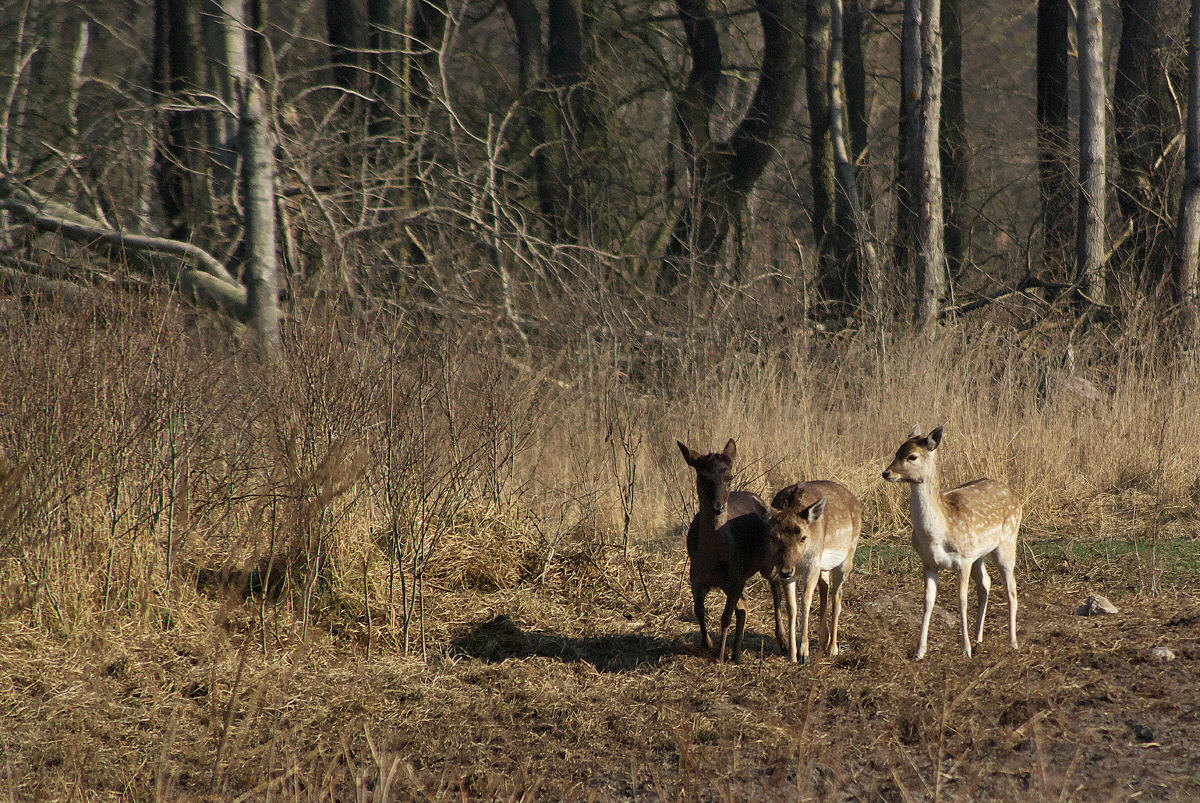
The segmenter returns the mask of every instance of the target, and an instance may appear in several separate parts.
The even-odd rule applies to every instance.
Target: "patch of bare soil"
[[[430,590],[428,660],[400,657],[402,643],[377,624],[369,657],[363,628],[325,629],[301,644],[298,628],[277,624],[263,646],[252,603],[231,612],[228,601],[211,601],[212,628],[204,635],[99,628],[57,640],[14,620],[0,624],[0,722],[8,785],[14,799],[655,800],[1200,800],[1200,597],[1193,586],[1157,596],[1137,594],[1119,572],[1091,590],[1072,574],[1020,576],[1020,651],[1008,650],[1003,590],[994,584],[983,644],[971,660],[960,655],[954,590],[944,577],[927,660],[910,661],[920,616],[921,582],[913,572],[856,573],[847,587],[840,656],[799,668],[776,654],[766,585],[752,583],[746,653],[740,665],[718,664],[694,652],[696,632],[681,583],[682,565],[674,555],[634,571],[614,558],[612,575],[592,581],[474,593]],[[1105,592],[1121,609],[1117,615],[1082,618],[1073,612],[1090,590]],[[1153,647],[1169,648],[1173,661],[1153,658]]]

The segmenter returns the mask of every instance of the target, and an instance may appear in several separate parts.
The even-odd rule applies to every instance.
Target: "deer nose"
[[[884,470],[882,473],[882,478],[885,480],[890,480],[891,478],[891,474],[890,470]]]
[[[779,572],[780,578],[785,581],[790,581],[794,577],[795,573],[794,568],[788,567],[782,567]]]

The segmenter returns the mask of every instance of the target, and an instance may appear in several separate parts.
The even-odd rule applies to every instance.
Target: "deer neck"
[[[702,500],[701,507],[702,511],[698,521],[700,537],[705,540],[710,540],[716,537],[718,532],[727,524],[729,516],[728,506],[720,515],[714,515],[711,511],[711,503],[705,504],[705,500]]]
[[[941,493],[939,472],[935,468],[922,483],[913,483],[910,488],[910,514],[914,527],[914,538],[919,531],[927,538],[944,538],[948,532],[948,518],[946,506]]]

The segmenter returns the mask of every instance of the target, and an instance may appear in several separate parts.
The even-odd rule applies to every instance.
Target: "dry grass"
[[[670,340],[597,342],[588,332],[516,358],[495,359],[488,329],[355,329],[313,313],[292,335],[287,363],[268,371],[171,309],[78,310],[20,309],[0,335],[0,690],[5,787],[13,799],[726,800],[744,799],[1025,800],[1195,799],[1200,793],[1199,425],[1196,366],[1153,340],[1098,331],[1076,340],[1077,361],[1110,400],[1090,407],[1037,392],[1067,335],[995,322],[956,323],[932,346],[897,337],[881,345],[862,332],[798,337],[775,330],[723,337],[703,329]],[[748,659],[722,667],[694,655],[681,530],[693,507],[691,482],[673,440],[706,450],[738,438],[738,483],[761,494],[802,478],[839,479],[863,499],[866,540],[847,592],[843,657],[798,669],[775,655],[764,586],[752,584]],[[987,474],[1007,480],[1027,504],[1020,569],[1022,650],[1003,648],[1003,601],[989,610],[987,642],[973,662],[958,656],[953,615],[936,619],[928,661],[909,662],[920,598],[903,494],[877,476],[911,424],[947,424],[943,469],[950,483]],[[1082,620],[1072,610],[1091,591],[1107,593],[1123,610],[1115,618]],[[1150,661],[1150,646],[1172,647],[1177,661]]]

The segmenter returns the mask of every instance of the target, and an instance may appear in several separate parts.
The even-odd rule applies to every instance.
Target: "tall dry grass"
[[[293,323],[283,364],[264,367],[235,346],[236,333],[200,332],[195,320],[177,308],[113,304],[84,309],[40,305],[15,310],[0,334],[0,600],[6,615],[64,636],[104,623],[159,629],[186,628],[202,594],[229,594],[231,610],[252,599],[234,624],[265,647],[297,623],[300,639],[311,625],[360,632],[372,650],[427,651],[430,587],[500,588],[547,581],[549,569],[570,552],[605,549],[682,551],[680,532],[693,509],[691,482],[674,441],[706,451],[738,439],[738,484],[763,494],[798,479],[824,477],[842,481],[863,499],[868,537],[899,544],[907,537],[906,498],[877,475],[911,425],[947,427],[943,470],[947,484],[987,475],[1006,480],[1026,503],[1024,538],[1169,537],[1171,521],[1193,516],[1200,491],[1200,421],[1195,363],[1127,323],[1123,335],[1075,337],[1077,364],[1107,398],[1097,405],[1039,391],[1067,343],[1068,329],[1023,330],[985,318],[949,324],[932,345],[896,331],[883,340],[864,331],[791,334],[777,326],[698,326],[658,336],[584,327],[524,354],[501,348],[491,327],[432,322],[349,326],[335,316],[308,311]]]

